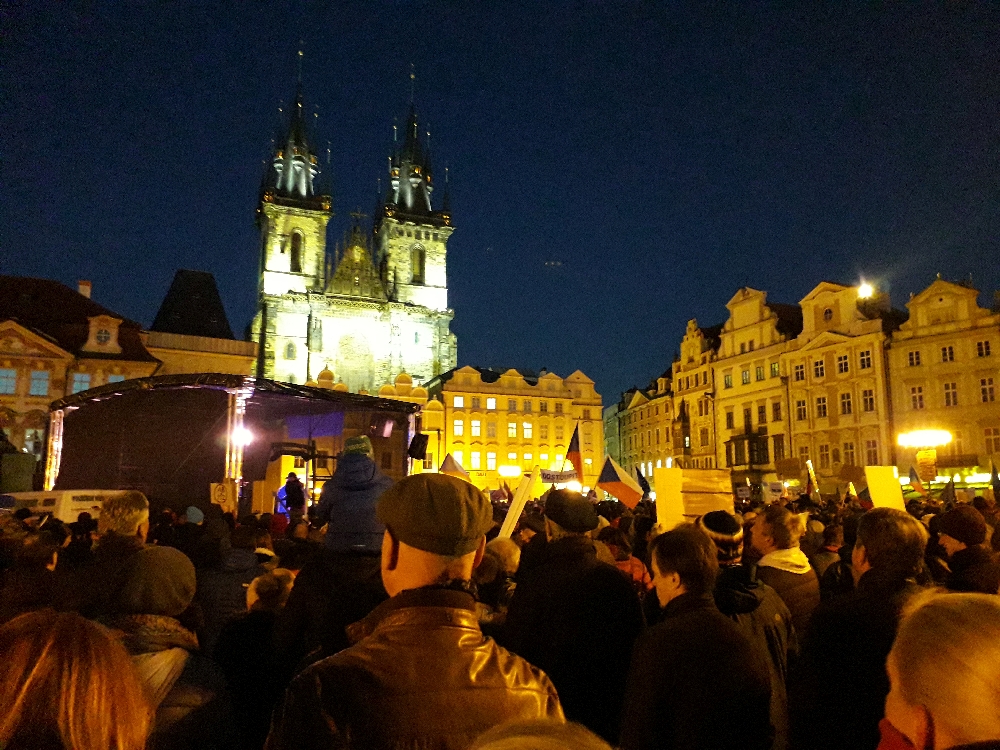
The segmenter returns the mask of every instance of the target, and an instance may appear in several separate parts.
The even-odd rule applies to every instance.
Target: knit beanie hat
[[[722,510],[710,512],[699,517],[696,524],[713,542],[717,550],[717,557],[720,564],[729,565],[738,564],[742,558],[744,534],[742,525],[734,515]]]
[[[195,567],[186,555],[175,548],[163,546],[146,546],[137,552],[133,558],[132,567],[121,593],[120,604],[124,614],[157,615],[175,617],[185,611],[194,599],[196,585]]]
[[[959,505],[941,516],[938,522],[938,530],[941,534],[945,534],[968,546],[982,545],[986,538],[986,525],[984,517],[977,509],[970,505]]]
[[[374,453],[372,444],[368,436],[362,435],[349,438],[345,441],[344,450],[345,455],[357,454],[364,455],[370,458],[374,458]]]

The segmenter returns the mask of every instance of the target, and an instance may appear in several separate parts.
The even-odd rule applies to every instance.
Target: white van
[[[50,513],[56,518],[66,523],[75,522],[80,512],[88,511],[95,520],[99,515],[105,498],[122,495],[123,490],[53,490],[51,491],[41,491],[5,493],[15,499],[15,509],[28,507],[36,514]]]

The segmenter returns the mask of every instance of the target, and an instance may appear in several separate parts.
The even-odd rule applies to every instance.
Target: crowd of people
[[[133,490],[107,500],[96,519],[84,513],[71,525],[25,510],[0,513],[0,743],[5,750],[178,748],[300,750],[315,748],[565,749],[740,748],[768,750],[1000,747],[1000,574],[998,517],[990,491],[969,504],[866,509],[853,500],[817,502],[809,498],[713,511],[667,531],[655,525],[655,507],[646,499],[636,509],[556,489],[525,509],[509,539],[498,535],[506,510],[461,477],[422,473],[393,484],[377,470],[367,438],[350,439],[316,505],[306,508],[289,476],[285,513],[233,517],[215,505],[150,514],[148,499]]]

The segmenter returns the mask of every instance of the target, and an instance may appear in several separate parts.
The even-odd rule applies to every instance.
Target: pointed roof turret
[[[359,297],[384,301],[388,296],[372,260],[368,242],[360,225],[361,213],[353,213],[355,220],[350,237],[345,243],[345,249],[339,261],[335,272],[326,289],[326,293],[352,297]]]

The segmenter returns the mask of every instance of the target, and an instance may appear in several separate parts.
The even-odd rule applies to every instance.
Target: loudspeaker
[[[412,439],[407,452],[408,456],[417,460],[425,460],[426,454],[429,438],[428,434],[418,433]]]

